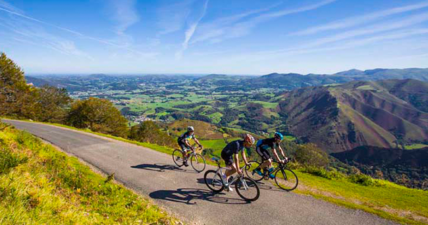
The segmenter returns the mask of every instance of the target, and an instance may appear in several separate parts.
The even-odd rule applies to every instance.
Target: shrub
[[[320,168],[311,166],[303,168],[302,169],[301,171],[307,173],[317,176],[325,178],[331,180],[338,180],[346,178],[346,175],[341,173],[334,169],[333,169],[329,171],[324,168]]]
[[[94,98],[90,98],[85,100],[78,100],[73,103],[70,110],[68,117],[67,122],[71,125],[78,128],[88,128],[95,132],[99,132],[109,134],[120,137],[126,137],[128,130],[127,125],[127,121],[120,112],[109,100],[103,99]]]
[[[382,186],[383,184],[378,180],[374,179],[371,177],[367,175],[361,174],[353,174],[348,177],[349,178],[347,179],[353,183],[359,184],[365,186]]]
[[[329,162],[328,154],[323,151],[316,146],[315,144],[310,143],[308,144],[297,145],[296,151],[295,154],[295,159],[301,164],[306,167],[325,167]]]
[[[176,140],[174,139],[165,132],[161,130],[159,126],[157,125],[152,121],[145,121],[140,124],[132,127],[131,128],[129,138],[135,140],[142,142],[144,142],[156,144],[162,146],[168,146],[173,148],[177,147]]]

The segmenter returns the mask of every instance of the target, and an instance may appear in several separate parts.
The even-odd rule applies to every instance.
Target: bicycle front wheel
[[[260,163],[256,161],[251,161],[249,162],[250,166],[249,167],[245,167],[245,172],[248,177],[257,182],[261,181],[264,177],[264,175],[260,175],[254,170],[260,166]]]
[[[224,187],[220,174],[213,170],[208,170],[204,175],[204,181],[208,188],[212,191],[216,193],[223,191]]]
[[[182,151],[177,149],[173,151],[172,156],[174,162],[178,167],[182,167],[184,163]]]
[[[196,154],[191,156],[191,165],[195,171],[197,171],[199,173],[205,170],[206,164],[205,160],[203,156],[199,154]]]
[[[260,192],[259,188],[257,184],[254,180],[251,179],[246,177],[243,177],[235,183],[235,187],[238,194],[241,198],[247,201],[255,201],[259,198],[260,194]]]
[[[298,184],[298,178],[296,174],[291,170],[286,168],[278,170],[275,174],[275,183],[282,189],[287,191],[291,191],[297,188]]]

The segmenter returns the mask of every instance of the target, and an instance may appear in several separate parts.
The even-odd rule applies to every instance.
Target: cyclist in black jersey
[[[237,172],[242,175],[242,171],[240,170],[239,159],[238,153],[241,152],[242,157],[246,165],[249,165],[248,161],[245,154],[244,148],[249,149],[255,142],[255,140],[253,136],[249,134],[245,134],[244,140],[238,140],[228,143],[221,153],[221,158],[225,161],[227,168],[227,169],[223,178],[224,181],[226,185],[227,190],[231,191],[232,190],[228,185],[228,178],[236,172]]]
[[[254,172],[258,173],[261,177],[263,174],[261,170],[262,169],[270,168],[268,170],[270,173],[273,169],[272,164],[272,158],[268,150],[269,148],[273,150],[272,151],[277,161],[285,163],[288,159],[285,155],[283,150],[279,145],[282,140],[283,140],[283,136],[280,132],[276,132],[274,138],[263,139],[258,141],[256,147],[256,151],[260,156],[262,158],[263,162],[260,166],[253,171]],[[281,160],[278,155],[276,149],[280,150],[282,156],[283,156],[284,160]],[[275,178],[273,174],[269,174],[270,178]]]
[[[187,129],[187,132],[183,133],[178,139],[178,144],[180,147],[183,153],[184,160],[183,164],[187,167],[188,166],[187,159],[187,152],[188,150],[192,150],[192,146],[190,145],[189,140],[192,139],[196,142],[195,143],[199,145],[199,147],[202,147],[198,139],[197,140],[194,134],[194,130],[193,126],[189,126]]]

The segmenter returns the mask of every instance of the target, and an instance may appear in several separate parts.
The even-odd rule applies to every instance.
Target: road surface
[[[253,224],[313,224],[320,225],[335,224],[339,225],[350,224],[360,225],[365,224],[394,224],[392,222],[362,211],[349,209],[307,196],[282,191],[267,184],[261,186],[261,195],[258,201],[250,203],[241,200],[235,192],[216,195],[212,194],[203,182],[203,173],[198,174],[190,167],[182,169],[175,167],[170,155],[162,153],[146,148],[87,133],[49,125],[11,120],[3,120],[19,129],[27,131],[49,142],[67,152],[81,159],[102,171],[108,174],[115,173],[115,179],[139,193],[149,197],[172,214],[188,223],[195,224]]]

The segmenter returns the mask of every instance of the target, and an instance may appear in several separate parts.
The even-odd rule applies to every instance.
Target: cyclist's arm
[[[241,173],[240,170],[239,162],[239,158],[238,154],[234,154],[234,158],[235,166],[234,164],[236,171],[240,174]]]
[[[184,143],[186,146],[186,147],[191,148],[191,146],[188,140],[186,139],[185,138]]]
[[[286,157],[287,158],[285,155],[283,150],[279,144],[278,146],[279,151],[280,150],[281,154],[285,160]]]
[[[198,138],[197,140],[195,136],[193,139],[197,145],[198,144],[201,148],[202,146],[199,141]]]
[[[281,161],[278,155],[275,146],[274,148],[273,146],[272,151],[277,161],[280,162]]]
[[[247,159],[246,156],[244,149],[241,153],[243,159],[246,165],[249,164]]]

